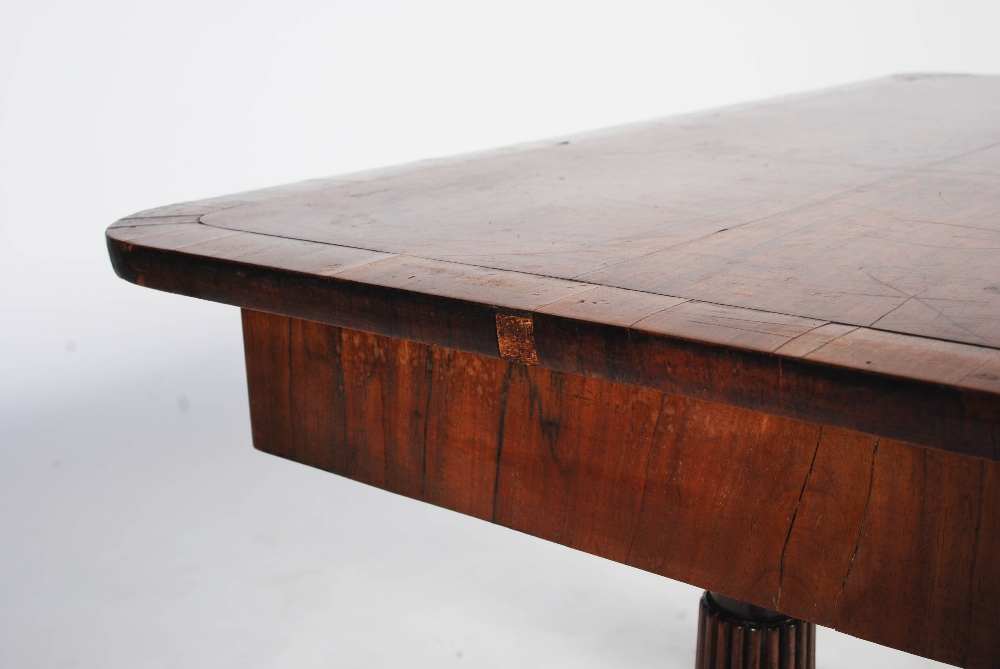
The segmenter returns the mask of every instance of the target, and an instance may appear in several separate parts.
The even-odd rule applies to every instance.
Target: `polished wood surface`
[[[106,231],[109,254],[118,275],[139,285],[240,306],[243,311],[254,442],[261,450],[906,651],[965,667],[1000,667],[1000,574],[993,557],[1000,549],[1000,127],[1000,77],[907,76],[479,154],[151,209],[119,220]]]
[[[1000,550],[1000,463],[924,448],[854,432],[544,369],[535,366],[247,310],[243,319],[254,445],[259,449],[388,490],[893,647],[957,665],[987,668],[1000,661],[995,622],[1000,611],[1000,574],[993,556]]]
[[[859,431],[989,459],[1000,459],[1000,264],[995,261],[1000,230],[1000,77],[927,76],[895,78],[495,152],[161,208],[128,217],[107,230],[115,270],[128,280],[155,288],[469,352],[518,360],[561,371]],[[518,340],[502,327],[520,322]]]

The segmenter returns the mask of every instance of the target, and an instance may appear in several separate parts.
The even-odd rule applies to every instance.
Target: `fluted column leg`
[[[768,610],[706,591],[700,603],[696,669],[815,669],[815,625]]]

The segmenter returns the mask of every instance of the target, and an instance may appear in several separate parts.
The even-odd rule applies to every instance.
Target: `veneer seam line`
[[[118,243],[158,250],[166,253],[179,252],[191,255],[197,255],[211,260],[241,265],[253,266],[300,274],[320,278],[327,278],[369,285],[364,282],[338,276],[342,273],[396,258],[408,258],[496,272],[549,279],[567,284],[576,284],[589,287],[576,293],[560,297],[548,303],[520,311],[535,314],[540,309],[567,298],[587,292],[591,289],[601,287],[633,292],[651,296],[683,300],[680,302],[643,317],[627,328],[632,329],[639,323],[657,314],[674,308],[688,302],[692,302],[755,313],[823,322],[792,338],[789,342],[823,325],[832,324],[881,332],[892,335],[939,342],[959,346],[1000,351],[1000,346],[993,346],[985,344],[975,344],[893,330],[836,321],[827,321],[802,315],[744,307],[694,298],[641,291],[574,279],[567,279],[512,270],[460,263],[404,254],[398,254],[359,247],[345,246],[253,232],[233,231],[231,235],[224,235],[213,239],[195,242],[173,249],[159,249],[142,245],[141,239],[125,241],[115,239]],[[360,263],[347,265],[327,274],[321,274],[285,268],[273,268],[244,261],[207,255],[190,253],[190,249],[201,244],[231,237],[239,234],[256,235],[278,239],[289,239],[339,248],[345,248],[381,254],[381,257],[373,258]],[[395,289],[425,295],[446,297],[442,295],[400,286],[383,286]],[[463,298],[453,298],[460,301],[481,304],[495,308],[499,305]],[[794,359],[802,356],[789,356],[778,353],[776,349],[768,353]],[[219,230],[230,230],[201,223],[191,223],[187,225],[202,225]],[[600,321],[583,321],[595,323]],[[604,325],[613,325],[608,323],[600,323]],[[777,347],[785,346],[786,342]],[[824,347],[831,341],[819,347]]]

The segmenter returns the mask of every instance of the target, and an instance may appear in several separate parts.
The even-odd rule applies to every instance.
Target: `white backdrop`
[[[237,309],[140,289],[114,278],[106,257],[102,230],[119,216],[157,205],[563,134],[903,72],[928,71],[1000,73],[1000,2],[984,2],[516,2],[89,2],[0,0],[0,538],[0,667],[690,667],[698,590],[259,454],[251,449]],[[921,667],[928,661],[820,630],[819,666]]]

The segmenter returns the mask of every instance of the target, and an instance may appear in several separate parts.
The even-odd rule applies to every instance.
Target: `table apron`
[[[1000,612],[1000,574],[994,558],[1000,547],[1000,463],[714,403],[554,371],[535,366],[244,309],[243,324],[254,446],[261,450],[346,477],[895,648],[959,666],[990,667],[1000,662],[996,621]]]

